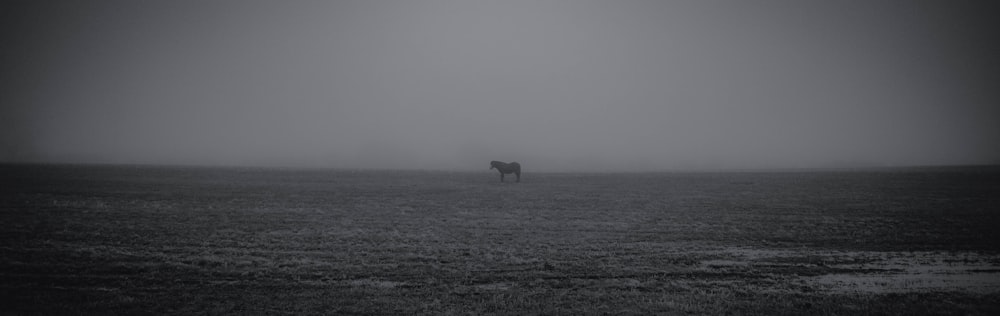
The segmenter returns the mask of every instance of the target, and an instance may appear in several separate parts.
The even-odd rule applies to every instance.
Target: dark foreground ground
[[[499,183],[495,172],[416,172],[33,165],[0,165],[0,314],[589,314],[940,314],[1000,314],[1000,171],[997,167],[897,169],[855,171],[614,174],[525,174],[522,183]]]

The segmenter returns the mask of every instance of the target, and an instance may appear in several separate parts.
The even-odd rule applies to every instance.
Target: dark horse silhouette
[[[504,180],[504,175],[514,173],[517,177],[516,183],[520,181],[520,177],[521,169],[520,164],[516,162],[506,163],[498,161],[491,161],[491,169],[496,169],[500,172],[501,182],[505,181]]]

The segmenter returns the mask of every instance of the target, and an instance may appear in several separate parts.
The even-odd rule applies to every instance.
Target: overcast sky
[[[489,160],[520,161],[526,170],[670,170],[688,168],[749,168],[1000,163],[1000,21],[994,1],[545,1],[408,1],[126,1],[4,1],[0,8],[3,47],[0,51],[0,161],[289,166],[350,168],[487,169]]]

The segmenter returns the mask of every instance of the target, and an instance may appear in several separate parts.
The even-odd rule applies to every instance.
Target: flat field
[[[500,183],[496,172],[373,171],[70,165],[0,165],[0,314],[553,314],[843,314],[1000,314],[1000,167],[973,167],[810,171],[665,173],[525,173],[521,183]]]

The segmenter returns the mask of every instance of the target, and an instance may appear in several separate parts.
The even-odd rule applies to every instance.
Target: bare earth
[[[812,171],[588,174],[524,172],[521,183],[499,183],[497,172],[372,171],[124,166],[0,165],[0,314],[573,314],[925,314],[1000,315],[1000,167],[974,167]]]

